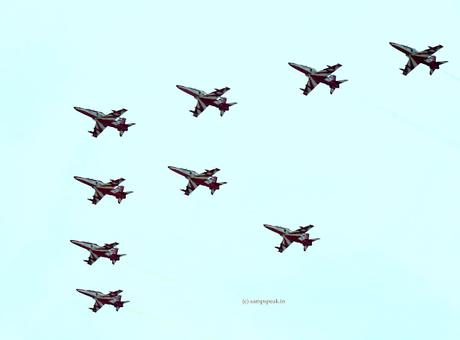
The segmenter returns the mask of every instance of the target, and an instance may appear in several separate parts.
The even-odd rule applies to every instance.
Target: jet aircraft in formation
[[[293,242],[301,243],[304,247],[304,251],[316,241],[320,238],[315,238],[311,239],[308,233],[309,230],[315,226],[311,225],[305,226],[300,226],[297,230],[291,231],[290,229],[278,226],[274,226],[269,224],[264,224],[264,227],[272,231],[277,233],[283,237],[282,241],[279,247],[274,247],[281,253]]]
[[[433,47],[430,46],[426,49],[420,52],[413,48],[400,44],[398,44],[390,41],[390,45],[401,52],[405,54],[409,59],[404,69],[400,69],[403,75],[407,75],[419,64],[423,64],[427,65],[430,69],[430,75],[432,75],[435,70],[439,69],[441,65],[448,61],[436,61],[436,58],[433,54],[443,47],[442,45],[438,45]]]
[[[225,93],[231,88],[226,87],[219,89],[216,88],[215,91],[209,93],[193,88],[180,85],[176,85],[177,88],[194,97],[198,101],[194,110],[190,110],[193,114],[194,117],[198,117],[209,105],[216,107],[220,110],[220,114],[222,117],[224,113],[229,110],[230,106],[235,105],[237,102],[227,103],[227,98],[221,96]]]
[[[121,137],[127,130],[131,126],[136,124],[134,123],[126,124],[126,118],[120,118],[121,115],[127,111],[127,109],[114,110],[110,113],[106,114],[98,111],[78,107],[74,107],[74,109],[83,114],[93,119],[97,123],[92,131],[88,131],[94,137],[98,137],[99,134],[108,126],[112,127],[118,130]]]
[[[75,289],[80,293],[89,296],[95,300],[94,306],[89,308],[94,312],[97,312],[102,306],[106,304],[113,305],[117,311],[126,304],[130,301],[121,301],[121,297],[120,293],[124,291],[121,290],[113,291],[106,294],[97,291],[80,289]]]
[[[225,87],[209,93],[193,88],[176,84],[177,88],[194,97],[197,101],[195,109],[190,111],[196,118],[209,106],[213,106],[219,109],[221,117],[235,102],[227,103],[227,98],[222,96],[231,88]],[[303,90],[303,95],[308,95],[320,82],[330,87],[331,95],[345,80],[337,80],[333,74],[342,64],[329,65],[323,70],[318,71],[310,67],[290,62],[290,66],[308,76],[308,82]],[[430,75],[443,64],[448,61],[437,61],[433,54],[444,46],[438,45],[419,52],[408,46],[390,42],[391,46],[404,53],[409,59],[404,69],[401,69],[404,75],[408,74],[419,64],[426,64],[430,69]],[[119,118],[127,109],[115,110],[108,114],[78,107],[73,107],[78,111],[88,116],[97,122],[93,131],[89,131],[95,138],[108,126],[118,129],[121,137],[134,123],[127,124],[125,118]],[[227,182],[217,182],[216,174],[220,169],[216,168],[199,173],[186,169],[172,166],[168,166],[169,169],[185,177],[188,181],[187,187],[181,190],[188,196],[200,185],[208,187],[212,194]],[[98,180],[74,176],[76,180],[92,187],[95,191],[93,197],[89,199],[93,204],[97,204],[105,195],[111,195],[116,197],[119,204],[131,191],[125,192],[124,187],[119,184],[125,180],[121,178],[105,183]],[[302,244],[305,250],[320,238],[311,238],[308,232],[314,225],[302,226],[293,231],[283,227],[264,224],[264,227],[280,235],[282,239],[280,246],[275,247],[281,254],[293,241]],[[83,260],[91,265],[100,257],[107,257],[113,264],[126,254],[118,254],[117,242],[100,246],[90,242],[71,240],[72,243],[89,251],[90,255],[88,260]],[[91,290],[77,289],[77,291],[94,299],[95,303],[91,310],[96,313],[104,304],[113,305],[117,311],[128,301],[121,301],[121,290],[114,291],[107,294]]]
[[[291,62],[287,63],[295,69],[303,73],[308,77],[308,81],[304,89],[300,88],[304,95],[308,95],[319,83],[327,84],[330,88],[330,95],[339,87],[341,83],[348,81],[346,80],[336,80],[336,76],[331,74],[343,65],[338,64],[331,66],[328,65],[324,70],[318,71],[313,68]]]
[[[226,182],[217,182],[217,177],[213,175],[221,169],[216,168],[211,170],[205,170],[204,172],[200,173],[186,169],[176,167],[172,166],[168,166],[169,169],[187,178],[188,182],[186,189],[181,189],[187,196],[192,192],[200,185],[206,186],[211,190],[211,194],[214,194],[215,191],[219,189],[221,185],[228,183]]]
[[[121,256],[125,256],[127,254],[118,254],[119,249],[115,247],[120,243],[115,242],[108,244],[104,244],[102,247],[96,244],[84,241],[70,240],[70,242],[89,251],[90,253],[88,260],[83,260],[91,266],[99,257],[104,257],[110,259],[113,265],[117,261],[119,261]]]
[[[95,191],[93,197],[88,199],[90,201],[94,204],[96,204],[106,195],[111,195],[116,197],[119,203],[126,198],[128,194],[132,193],[134,191],[130,191],[124,192],[124,186],[118,185],[126,179],[122,178],[111,180],[107,183],[97,180],[76,176],[74,176],[75,179],[87,185],[92,187]]]

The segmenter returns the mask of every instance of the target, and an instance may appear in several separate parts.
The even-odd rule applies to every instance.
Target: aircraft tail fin
[[[312,238],[314,239],[309,239],[304,242],[303,241],[304,251],[306,251],[308,247],[312,245],[313,243],[314,242],[320,239],[318,238]]]
[[[114,305],[116,309],[116,311],[117,311],[124,306],[124,304],[129,302],[131,301],[117,301],[117,303],[116,301]]]
[[[121,119],[123,120],[121,124],[118,127],[118,129],[120,137],[127,131],[129,127],[135,125],[135,123],[131,123],[127,124],[125,123],[126,119],[125,118]]]
[[[127,195],[133,193],[133,191],[129,191],[125,192],[122,190],[121,192],[117,193],[116,197],[118,201],[119,205],[120,204],[122,200],[126,198]]]
[[[340,83],[341,84],[348,81],[348,79],[343,79],[345,80],[341,80],[333,82],[330,86],[330,94],[332,95],[335,90],[336,89],[340,87]]]
[[[222,117],[226,111],[228,111],[230,108],[232,106],[236,104],[237,104],[237,102],[233,102],[229,103],[226,102],[226,98],[225,97],[225,101],[220,104],[218,108],[219,108],[220,112],[220,116]]]
[[[118,261],[119,261],[121,256],[125,256],[127,254],[114,254],[116,255],[112,255],[110,258],[110,259],[112,263],[113,264],[114,264]]]
[[[227,182],[223,182],[217,183],[218,182],[214,183],[213,184],[210,188],[212,196],[214,194],[216,190],[219,190],[221,185],[227,184]]]
[[[436,69],[439,69],[441,64],[447,63],[447,61],[438,61],[440,62],[435,62],[431,65],[430,66],[430,75],[432,75]]]

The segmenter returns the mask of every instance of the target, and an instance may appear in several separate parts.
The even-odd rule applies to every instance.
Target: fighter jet
[[[417,65],[421,63],[427,65],[430,69],[430,75],[432,75],[435,70],[440,68],[440,66],[448,61],[436,61],[436,57],[432,55],[444,46],[438,45],[434,47],[429,46],[428,48],[420,52],[410,47],[392,42],[388,43],[398,50],[404,53],[409,59],[404,69],[400,68],[403,75],[408,75]]]
[[[300,226],[298,230],[292,231],[287,228],[282,227],[278,226],[274,226],[269,224],[264,224],[264,227],[281,235],[283,239],[279,247],[274,247],[281,253],[293,242],[301,243],[304,247],[304,251],[316,241],[320,238],[316,238],[310,239],[308,232],[309,230],[315,226],[311,225],[305,226]]]
[[[130,301],[121,301],[121,295],[118,295],[123,291],[121,290],[113,291],[106,294],[97,291],[80,289],[76,289],[78,292],[88,296],[94,299],[95,303],[93,307],[88,308],[94,312],[97,312],[102,306],[106,304],[113,305],[117,311],[126,304]]]
[[[133,191],[124,192],[124,186],[120,186],[118,185],[126,179],[122,178],[111,180],[107,183],[97,180],[76,176],[74,176],[75,179],[83,183],[92,187],[95,191],[93,197],[88,199],[90,201],[94,204],[96,204],[106,195],[111,195],[116,197],[119,204],[124,199],[125,199],[127,195],[133,192]]]
[[[127,254],[118,254],[119,249],[115,247],[120,243],[115,242],[108,244],[104,244],[104,246],[100,246],[96,244],[84,241],[70,240],[70,242],[89,251],[90,253],[88,260],[84,260],[88,265],[92,265],[99,257],[105,257],[110,259],[113,265],[117,261],[119,261],[121,256],[125,256]]]
[[[217,183],[217,177],[213,175],[221,169],[216,168],[211,170],[206,170],[200,174],[194,171],[189,170],[172,166],[168,166],[169,169],[183,176],[188,179],[188,183],[186,189],[181,189],[187,196],[191,193],[200,185],[206,186],[211,190],[211,194],[214,194],[215,191],[219,189],[221,185],[228,183],[224,182]]]
[[[74,107],[74,109],[93,119],[96,123],[93,131],[88,131],[93,137],[97,137],[108,125],[118,130],[121,137],[127,130],[131,126],[136,124],[134,123],[126,124],[126,118],[119,118],[123,113],[127,111],[127,109],[114,110],[113,109],[111,113],[105,114],[101,112],[89,109],[86,109],[78,107]]]
[[[349,80],[336,80],[336,76],[331,74],[343,65],[338,64],[331,66],[328,65],[324,70],[318,71],[313,68],[307,66],[301,65],[295,63],[289,62],[288,64],[295,69],[305,74],[309,78],[307,83],[304,89],[300,88],[304,95],[308,95],[319,83],[327,84],[330,88],[330,95],[334,92],[336,88],[339,88],[340,84]]]
[[[221,89],[215,89],[215,91],[209,93],[193,88],[180,85],[176,85],[177,88],[194,97],[198,101],[194,110],[188,110],[192,113],[194,117],[198,117],[209,105],[216,107],[220,110],[220,116],[223,116],[224,113],[229,110],[230,106],[237,104],[237,102],[227,103],[227,98],[221,96],[225,93],[231,88],[225,87]]]

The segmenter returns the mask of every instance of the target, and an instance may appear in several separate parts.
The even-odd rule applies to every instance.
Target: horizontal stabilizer
[[[447,61],[440,61],[438,62],[434,62],[434,66],[432,63],[430,66],[430,75],[432,75],[436,69],[439,69],[441,64],[447,63]]]

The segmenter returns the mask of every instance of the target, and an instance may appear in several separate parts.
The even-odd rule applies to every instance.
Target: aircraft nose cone
[[[298,69],[300,66],[301,65],[291,62],[287,63],[292,67]]]
[[[299,71],[302,71],[302,66],[298,64],[291,62],[288,63],[288,64],[295,69]]]
[[[180,173],[180,169],[176,167],[172,166],[168,166],[169,169],[174,172],[179,173]]]
[[[78,246],[82,247],[83,246],[85,242],[80,241],[76,240],[70,240],[71,243]]]

